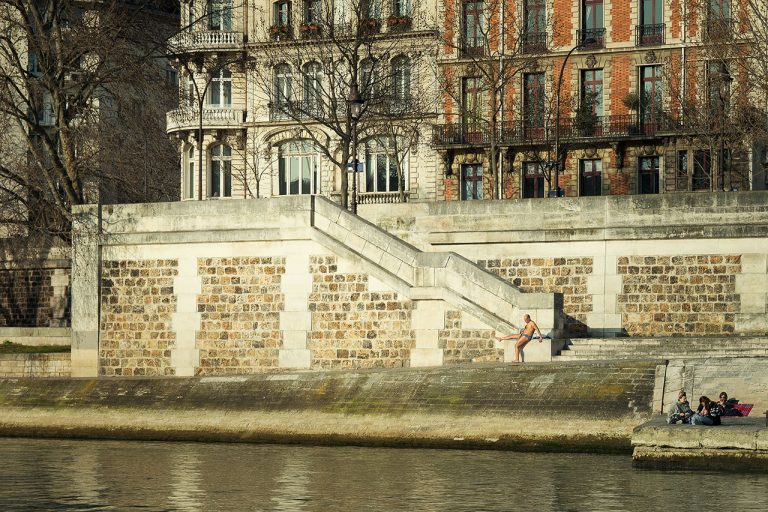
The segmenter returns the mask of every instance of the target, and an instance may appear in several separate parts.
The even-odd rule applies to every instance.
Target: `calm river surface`
[[[0,439],[0,512],[46,510],[98,511],[107,510],[177,511],[495,511],[518,510],[555,511],[607,511],[768,510],[768,475],[633,470],[629,455],[536,454],[508,452],[310,447],[259,445]],[[729,498],[716,498],[718,489]]]

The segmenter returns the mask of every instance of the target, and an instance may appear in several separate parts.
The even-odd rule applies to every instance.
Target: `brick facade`
[[[741,256],[692,255],[688,256],[639,256],[619,257],[617,271],[622,278],[621,292],[618,296],[618,310],[622,316],[622,325],[630,336],[662,336],[671,334],[695,336],[733,333],[735,316],[739,311],[740,298],[736,291],[736,275],[741,272]]]
[[[491,272],[508,281],[526,293],[534,292],[558,293],[563,295],[563,311],[566,316],[564,328],[567,333],[574,335],[586,333],[586,315],[592,311],[592,295],[587,293],[587,277],[593,273],[593,259],[589,257],[572,258],[508,258],[489,260],[479,260],[477,263]]]
[[[102,266],[101,314],[99,353],[101,374],[109,376],[124,375],[174,375],[174,370],[170,364],[171,350],[174,346],[176,336],[172,326],[172,315],[176,309],[176,297],[173,286],[173,279],[177,274],[177,260],[169,260],[119,261],[103,261]]]
[[[279,316],[285,305],[281,291],[281,277],[285,270],[285,259],[281,257],[232,257],[228,258],[198,258],[198,267],[202,283],[201,293],[198,297],[198,310],[201,314],[201,324],[197,339],[200,361],[197,374],[204,375],[253,373],[265,369],[272,369],[278,367],[278,353],[281,343]]]
[[[310,271],[313,277],[312,293],[309,298],[309,309],[312,315],[312,331],[309,335],[308,347],[312,352],[312,367],[325,369],[344,368],[400,367],[409,365],[410,350],[414,345],[414,335],[411,329],[411,313],[414,307],[412,301],[399,298],[397,293],[389,291],[374,292],[369,289],[369,279],[366,274],[354,273],[339,273],[336,256],[311,256],[310,261]]]

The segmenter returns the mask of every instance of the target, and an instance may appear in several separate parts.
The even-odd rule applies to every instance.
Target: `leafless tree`
[[[353,156],[357,133],[363,138],[385,135],[388,127],[394,129],[400,119],[401,128],[408,124],[407,119],[422,118],[435,112],[416,111],[424,107],[422,102],[411,101],[413,95],[398,88],[397,83],[403,74],[397,63],[406,60],[411,84],[429,83],[428,67],[422,64],[425,47],[435,47],[437,40],[433,24],[419,4],[404,2],[399,4],[400,12],[391,11],[393,4],[374,0],[352,0],[345,2],[330,0],[316,0],[303,3],[303,12],[295,12],[292,18],[282,13],[264,13],[261,30],[271,41],[259,43],[253,52],[252,68],[257,91],[273,122],[283,121],[298,128],[340,172],[341,204],[349,206],[349,186],[346,168]],[[359,114],[349,100],[352,89],[357,90],[361,102]],[[403,187],[402,161],[398,158],[401,196]],[[402,138],[399,143],[409,145],[416,139],[409,136],[407,144]]]
[[[179,22],[167,5],[157,2],[124,2],[120,0],[81,2],[74,0],[0,0],[0,122],[9,127],[10,139],[0,157],[0,196],[13,202],[11,215],[6,209],[3,220],[46,232],[65,241],[70,239],[71,206],[89,202],[148,201],[178,197],[177,153],[164,135],[164,114],[175,102],[177,90],[163,58],[163,42]]]

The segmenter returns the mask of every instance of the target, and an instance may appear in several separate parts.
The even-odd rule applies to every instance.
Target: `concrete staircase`
[[[669,337],[639,338],[575,338],[570,340],[557,356],[553,356],[553,361],[619,360],[645,359],[692,359],[718,357],[768,357],[768,337],[737,337],[701,337],[691,338]]]

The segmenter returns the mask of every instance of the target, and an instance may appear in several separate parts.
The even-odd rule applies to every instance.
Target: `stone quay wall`
[[[13,379],[22,378],[65,378],[70,376],[71,372],[70,353],[42,353],[36,354],[32,354],[0,354],[0,378],[9,378]]]
[[[430,204],[367,205],[360,211],[372,222],[425,251],[453,251],[477,263],[523,290],[554,293],[562,303],[565,334],[572,337],[587,335],[672,336],[761,335],[768,333],[768,195],[764,192],[739,193],[671,194],[663,196],[638,196],[536,200],[434,203]]]
[[[494,339],[495,333],[515,330],[522,309],[535,312],[544,333],[560,330],[554,294],[526,292],[454,253],[424,253],[323,198],[299,197],[265,200],[80,207],[76,214],[73,271],[73,376],[204,376],[250,374],[290,368],[331,369],[391,368],[505,360],[508,350]],[[550,359],[550,346],[536,346],[525,355],[532,361],[537,350]]]

